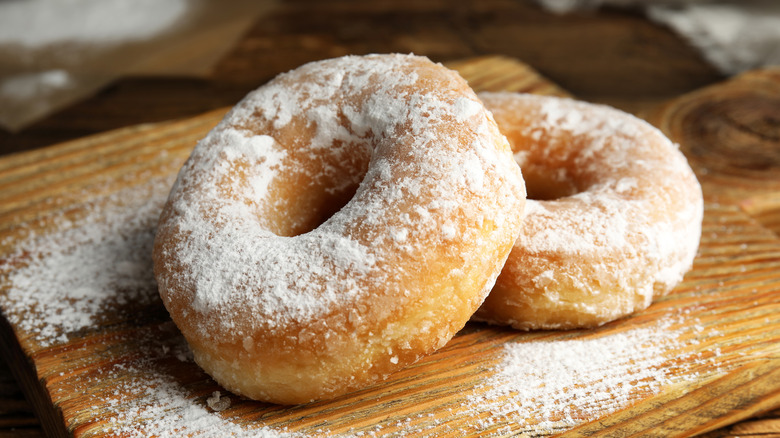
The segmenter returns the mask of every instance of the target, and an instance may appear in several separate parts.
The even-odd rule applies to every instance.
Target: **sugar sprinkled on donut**
[[[655,297],[668,293],[690,268],[699,244],[703,211],[701,188],[686,160],[673,143],[647,123],[615,109],[568,99],[510,93],[484,93],[479,96],[493,113],[503,133],[508,137],[528,187],[525,224],[494,290],[476,314],[474,319],[526,329],[553,329],[597,326],[647,307]]]
[[[490,114],[458,74],[422,58],[400,54],[341,58],[308,64],[280,76],[247,96],[198,144],[181,171],[162,214],[154,249],[155,272],[163,301],[193,350],[196,361],[227,389],[251,398],[282,403],[297,403],[332,397],[367,385],[443,346],[466,322],[490,290],[520,230],[525,194],[524,184],[507,143]]]

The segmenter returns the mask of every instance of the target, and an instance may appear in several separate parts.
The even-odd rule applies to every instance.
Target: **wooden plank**
[[[223,109],[194,118],[116,131],[0,160],[0,304],[3,314],[0,346],[35,406],[45,432],[51,436],[238,435],[261,431],[273,437],[287,433],[440,436],[475,434],[544,436],[549,434],[675,436],[703,433],[780,406],[780,238],[750,214],[743,201],[754,198],[755,184],[743,184],[741,197],[731,180],[721,187],[723,179],[700,173],[707,198],[701,248],[692,271],[674,292],[641,313],[592,331],[522,332],[470,323],[446,347],[381,384],[330,401],[287,407],[251,402],[226,393],[193,364],[183,340],[148,283],[132,281],[146,274],[133,269],[149,265],[146,251],[158,209],[177,169],[196,141],[220,119]],[[510,89],[562,95],[566,93],[519,62],[505,58],[484,57],[451,64],[478,90]],[[93,284],[94,277],[69,275],[89,273],[90,266],[105,267],[102,257],[117,261],[105,283]],[[81,302],[73,289],[87,286],[106,291],[100,302]],[[216,390],[230,398],[229,408],[216,412],[207,403]],[[35,288],[69,286],[61,298]],[[74,308],[90,317],[86,320],[67,320]],[[765,188],[759,193],[766,198],[774,192]],[[564,367],[570,361],[584,370]],[[560,359],[541,359],[548,353]]]
[[[706,191],[711,198],[728,202],[740,202],[755,214],[761,210],[778,208],[780,188],[780,137],[777,130],[780,125],[780,68],[769,68],[747,72],[728,81],[703,88],[676,98],[645,116],[651,122],[680,144],[701,182],[713,188]]]

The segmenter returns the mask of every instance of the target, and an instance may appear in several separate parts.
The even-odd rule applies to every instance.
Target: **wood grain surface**
[[[184,400],[224,424],[281,428],[288,432],[442,436],[459,436],[473,433],[546,435],[555,432],[570,436],[685,436],[719,430],[728,425],[780,407],[780,239],[772,227],[778,174],[775,163],[765,169],[731,172],[724,163],[712,166],[690,158],[704,187],[706,203],[701,247],[692,271],[675,291],[642,313],[592,331],[526,333],[476,324],[470,324],[442,350],[380,385],[331,401],[286,408],[232,398],[229,410],[210,412],[206,399],[220,388],[188,360],[181,360],[181,339],[158,300],[137,304],[118,303],[88,327],[42,343],[29,321],[46,325],[47,317],[28,307],[20,320],[17,308],[3,308],[1,346],[48,436],[100,437],[113,428],[115,435],[133,436],[133,431],[145,431],[154,420],[141,413],[164,413],[165,420],[182,414],[167,400],[148,396],[149,390],[174,381]],[[31,236],[52,233],[110,205],[132,200],[111,198],[112,193],[144,193],[150,181],[168,181],[196,142],[221,118],[224,108],[196,117],[170,122],[136,126],[0,159],[0,293],[9,294],[9,274],[29,263],[23,247]],[[676,355],[665,362],[671,376],[660,388],[637,390],[619,410],[589,417],[583,411],[576,427],[555,427],[527,417],[525,426],[467,405],[467,395],[480,390],[507,344],[537,341],[593,340],[630,333],[640,329],[673,331],[679,335]],[[450,63],[478,90],[509,89],[559,95],[567,94],[520,62],[501,57],[485,57]],[[684,97],[650,117],[680,143],[687,154],[697,146],[671,128],[690,97]],[[775,426],[771,417],[741,424],[745,431],[766,431]],[[132,403],[136,400],[170,408],[161,411]],[[119,420],[125,429],[115,428]]]

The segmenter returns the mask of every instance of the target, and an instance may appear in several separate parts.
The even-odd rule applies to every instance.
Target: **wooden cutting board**
[[[778,119],[780,76],[772,70],[754,73],[682,98],[645,116],[680,143],[702,183],[706,202],[701,247],[692,270],[676,290],[643,312],[595,330],[524,332],[470,323],[446,347],[381,384],[331,401],[284,407],[243,400],[221,389],[193,363],[179,332],[170,321],[149,280],[149,245],[156,215],[175,174],[193,146],[226,112],[220,110],[189,119],[128,128],[0,159],[0,346],[50,436],[289,436],[302,435],[404,436],[523,435],[684,436],[705,432],[780,407],[780,159]],[[565,92],[517,61],[496,56],[451,63],[478,90],[509,90],[565,96]]]

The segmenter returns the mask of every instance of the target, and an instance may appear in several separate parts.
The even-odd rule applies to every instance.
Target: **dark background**
[[[136,77],[124,78],[105,88],[92,97],[56,113],[16,134],[0,130],[0,154],[24,151],[124,126],[186,117],[235,103],[248,92],[279,73],[309,61],[349,54],[397,52],[425,55],[438,62],[482,55],[499,54],[517,58],[537,69],[545,76],[582,99],[609,103],[631,112],[722,79],[721,75],[681,38],[669,29],[653,24],[636,11],[612,9],[561,15],[545,12],[532,2],[515,0],[467,0],[463,1],[419,0],[327,1],[295,0],[281,3],[260,18],[206,78]]]

